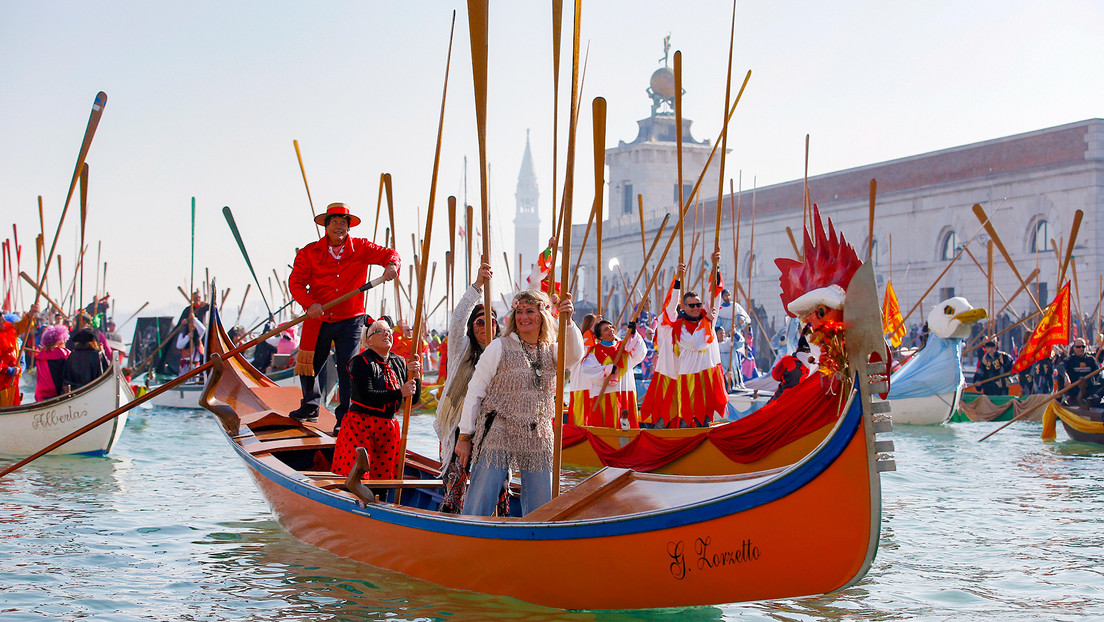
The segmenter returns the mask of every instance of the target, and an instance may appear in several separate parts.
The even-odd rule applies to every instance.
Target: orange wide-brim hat
[[[345,204],[340,202],[328,204],[325,214],[317,215],[314,220],[316,224],[325,226],[327,216],[338,215],[347,217],[349,221],[349,227],[357,226],[361,222],[360,218],[352,214]]]

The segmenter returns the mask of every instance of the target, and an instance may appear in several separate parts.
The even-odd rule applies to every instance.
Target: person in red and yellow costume
[[[348,230],[362,222],[342,203],[331,203],[324,214],[316,216],[315,223],[325,227],[326,236],[298,250],[288,282],[288,287],[295,301],[302,306],[309,319],[304,322],[295,369],[300,378],[303,396],[300,407],[290,413],[298,421],[316,421],[321,395],[319,377],[331,346],[335,350],[340,403],[335,412],[337,423],[334,434],[338,433],[342,419],[349,408],[351,391],[347,366],[357,347],[365,311],[364,295],[357,295],[323,312],[322,305],[366,284],[369,265],[385,266],[384,276],[388,281],[398,275],[401,259],[396,251],[373,243],[366,239],[349,237]]]
[[[569,381],[569,394],[568,413],[565,423],[571,423],[578,426],[587,425],[585,421],[585,414],[588,409],[587,405],[590,394],[590,383],[583,380],[581,368],[582,359],[577,364],[568,369],[567,374]],[[597,343],[592,329],[601,317],[588,312],[583,318],[579,327],[582,335],[585,351],[589,351]]]
[[[596,323],[592,329],[595,339],[594,345],[590,347],[580,366],[580,385],[585,385],[589,397],[585,400],[584,425],[621,428],[621,413],[627,413],[629,428],[639,428],[637,400],[633,370],[645,357],[647,349],[644,339],[637,334],[635,323],[631,321],[623,349],[610,320],[603,319]]]
[[[22,370],[19,360],[19,339],[29,331],[39,310],[37,305],[33,305],[28,313],[24,314],[22,318],[18,318],[12,314],[5,314],[0,320],[0,407],[18,406],[22,400],[22,394],[19,390],[19,382]]]
[[[641,423],[656,427],[694,427],[708,425],[713,418],[724,413],[728,406],[719,349],[713,325],[713,312],[703,306],[703,302],[695,292],[683,292],[681,282],[686,267],[679,263],[674,281],[668,291],[656,333],[657,362],[641,410]],[[720,259],[720,253],[714,253],[713,258],[715,265]]]

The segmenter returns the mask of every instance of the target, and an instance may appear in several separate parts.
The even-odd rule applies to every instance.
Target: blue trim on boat
[[[474,521],[453,515],[429,516],[386,505],[361,508],[350,500],[291,477],[260,462],[239,445],[231,441],[233,447],[247,464],[269,480],[314,502],[390,524],[459,536],[512,540],[545,540],[574,539],[625,535],[684,526],[726,516],[757,507],[782,498],[803,487],[822,474],[843,452],[852,440],[862,420],[862,401],[856,392],[847,411],[835,432],[818,452],[793,470],[758,487],[690,505],[615,518],[541,523]]]

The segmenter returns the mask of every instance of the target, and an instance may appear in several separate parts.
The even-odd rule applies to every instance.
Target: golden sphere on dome
[[[673,71],[667,67],[661,67],[654,72],[650,79],[650,87],[652,92],[661,97],[668,100],[673,100],[675,96],[675,84]]]

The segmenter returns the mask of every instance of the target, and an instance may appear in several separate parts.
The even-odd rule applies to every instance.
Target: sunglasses
[[[688,303],[685,305],[689,308],[699,308],[703,306],[703,303],[698,302],[700,303]]]
[[[1083,349],[1087,346],[1081,345],[1073,345],[1075,346],[1071,346],[1075,349]]]
[[[377,335],[391,336],[394,334],[390,331],[377,330],[370,332],[368,336],[371,337]]]

